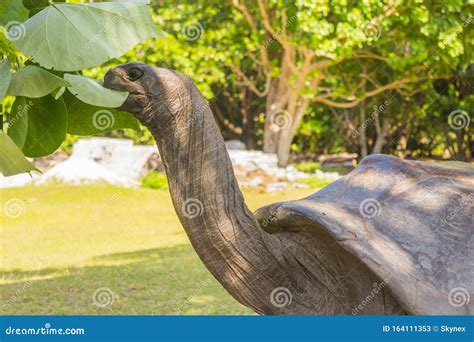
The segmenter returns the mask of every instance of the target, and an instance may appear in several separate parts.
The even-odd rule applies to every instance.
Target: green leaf
[[[68,90],[82,101],[89,104],[102,107],[120,107],[125,101],[128,95],[128,92],[124,92],[108,89],[103,87],[100,81],[78,75],[65,74],[64,79],[70,83]]]
[[[59,147],[65,138],[68,124],[66,107],[62,99],[56,100],[50,95],[39,98],[33,98],[17,97],[13,105],[12,110],[9,116],[9,125],[8,134],[25,155],[29,157],[41,157],[52,153]]]
[[[36,98],[46,96],[54,90],[61,87],[69,85],[67,81],[39,67],[33,65],[29,65],[13,75],[8,92],[10,95],[17,96],[23,96],[32,98]]]
[[[30,12],[29,17],[33,16],[34,15],[46,7],[48,7],[50,4],[49,0],[23,0],[23,6],[27,8]],[[53,2],[66,2],[63,0],[56,0]]]
[[[0,103],[2,102],[5,95],[9,86],[11,79],[11,73],[10,71],[11,67],[10,63],[7,59],[3,59],[1,63],[0,64]]]
[[[66,87],[62,87],[52,92],[52,94],[55,100],[59,99],[64,93],[66,89]]]
[[[28,18],[28,11],[23,5],[21,0],[2,0],[2,3],[0,7],[0,25],[5,27],[8,32],[10,27],[11,29],[14,24],[18,24]]]
[[[151,16],[149,7],[142,3],[114,2],[106,2],[102,3],[89,3],[85,4],[75,3],[54,4],[47,7],[24,23],[25,35],[15,43],[20,50],[45,68],[66,71],[86,69],[103,63],[112,58],[117,58],[142,40],[165,35],[162,31],[156,28]]]
[[[91,135],[105,132],[117,129],[128,128],[139,130],[138,120],[131,114],[126,112],[123,112],[110,108],[105,109],[100,107],[90,105],[83,102],[78,99],[71,94],[67,92],[62,97],[65,101],[68,113],[68,133],[79,135]]]
[[[0,131],[0,172],[6,177],[21,173],[29,172],[34,170],[39,171],[33,164],[26,159],[21,151],[15,144],[9,136],[2,131]]]

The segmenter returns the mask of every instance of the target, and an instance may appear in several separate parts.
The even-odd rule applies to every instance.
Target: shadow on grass
[[[70,314],[130,314],[250,314],[251,311],[237,303],[222,287],[205,268],[190,245],[178,245],[178,246],[104,255],[90,260],[83,266],[79,265],[61,268],[46,268],[36,271],[14,270],[0,273],[4,284],[0,286],[0,314],[55,314],[59,315]]]

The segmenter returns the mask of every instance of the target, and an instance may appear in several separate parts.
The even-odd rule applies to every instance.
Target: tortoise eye
[[[138,68],[131,68],[127,73],[127,78],[131,81],[135,81],[139,79],[143,74],[143,70],[142,70]]]

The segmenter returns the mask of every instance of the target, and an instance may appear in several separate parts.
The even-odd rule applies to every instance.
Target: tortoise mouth
[[[130,90],[129,87],[123,82],[126,82],[125,79],[116,73],[115,73],[113,69],[111,69],[105,74],[104,78],[103,87],[109,89],[119,91],[124,91],[129,93],[129,97],[134,96],[145,96],[146,94],[142,92],[135,90]]]
[[[122,78],[113,71],[113,69],[109,69],[106,73],[104,77],[103,87],[108,89],[120,91],[127,91],[126,86],[122,84],[123,80]]]

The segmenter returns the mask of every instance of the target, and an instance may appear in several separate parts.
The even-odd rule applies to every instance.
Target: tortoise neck
[[[208,104],[194,86],[189,95],[192,106],[185,105],[180,113],[175,113],[172,119],[160,122],[161,113],[146,116],[150,119],[147,124],[156,140],[168,178],[170,192],[176,212],[193,246],[208,269],[238,301],[257,310],[257,303],[264,298],[258,298],[258,291],[247,290],[274,258],[266,247],[262,232],[254,216],[246,205],[234,174],[232,165],[222,137]],[[260,279],[258,286],[269,286],[264,279]]]

